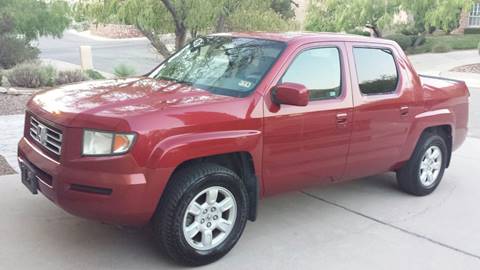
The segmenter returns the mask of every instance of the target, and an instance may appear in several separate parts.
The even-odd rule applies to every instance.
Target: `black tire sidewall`
[[[195,261],[199,264],[204,264],[218,259],[230,251],[239,239],[244,229],[247,220],[248,204],[247,193],[243,184],[239,178],[225,173],[213,173],[200,178],[192,185],[188,187],[175,209],[175,216],[172,231],[174,232],[177,248],[182,252],[184,256],[189,257],[191,261]],[[188,244],[183,233],[183,221],[186,210],[189,204],[198,193],[212,186],[219,186],[227,189],[233,194],[237,207],[237,214],[234,227],[228,236],[221,244],[210,250],[196,250]]]
[[[446,166],[448,155],[447,157],[448,150],[444,139],[440,136],[436,134],[433,134],[425,138],[421,146],[417,152],[413,161],[413,168],[411,177],[416,180],[414,184],[416,189],[422,194],[429,194],[435,190],[442,180],[443,176]],[[426,186],[421,183],[420,176],[419,172],[422,158],[425,153],[431,146],[436,146],[440,149],[442,156],[442,162],[441,166],[440,171],[434,184],[429,186]]]

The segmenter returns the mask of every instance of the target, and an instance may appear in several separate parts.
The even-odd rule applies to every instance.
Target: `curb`
[[[141,37],[123,38],[111,38],[99,36],[91,34],[89,30],[81,32],[77,31],[74,29],[68,29],[67,32],[81,37],[87,38],[94,41],[114,42],[137,41],[147,41],[149,40],[145,37]]]
[[[43,90],[45,89],[24,89],[8,88],[0,87],[0,94],[13,95],[31,95]]]

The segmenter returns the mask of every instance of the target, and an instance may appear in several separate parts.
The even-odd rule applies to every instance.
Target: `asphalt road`
[[[47,37],[40,38],[38,42],[38,46],[41,51],[40,58],[45,58],[59,60],[78,65],[80,64],[79,45],[88,45],[92,47],[93,61],[94,68],[109,73],[113,73],[113,69],[120,64],[125,64],[135,68],[137,75],[144,74],[151,70],[161,62],[162,57],[155,52],[148,40],[144,39],[138,40],[126,40],[107,41],[91,39],[71,33],[66,31],[62,38],[58,39]]]

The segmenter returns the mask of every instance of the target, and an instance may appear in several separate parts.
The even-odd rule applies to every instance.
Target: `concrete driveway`
[[[394,174],[385,174],[327,187],[319,187],[266,199],[261,204],[258,222],[247,224],[246,231],[236,247],[220,261],[203,268],[208,269],[419,269],[480,269],[480,216],[478,208],[480,204],[480,182],[475,170],[480,161],[480,139],[470,137],[462,148],[455,153],[453,161],[437,191],[430,196],[421,198],[409,196],[396,190]],[[151,239],[150,229],[130,231],[71,216],[58,208],[41,195],[33,196],[22,186],[17,175],[0,177],[0,194],[2,209],[0,217],[0,269],[154,269],[177,268],[156,249]]]

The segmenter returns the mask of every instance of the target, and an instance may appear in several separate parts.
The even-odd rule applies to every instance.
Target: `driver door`
[[[283,69],[277,75],[272,86],[281,83],[289,82],[303,84],[309,89],[309,104],[304,107],[274,104],[270,95],[265,95],[264,118],[264,141],[263,174],[265,193],[272,194],[299,189],[311,185],[333,181],[341,177],[344,173],[352,129],[352,116],[353,106],[349,74],[345,69],[347,56],[344,42],[332,43],[317,43],[298,48],[290,57]]]

